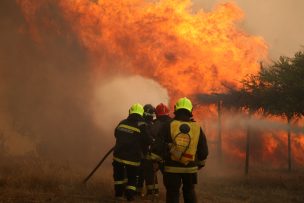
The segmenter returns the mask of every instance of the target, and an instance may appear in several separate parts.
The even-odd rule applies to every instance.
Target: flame
[[[293,137],[292,150],[292,156],[294,156],[294,160],[295,159],[297,163],[303,164],[304,162],[304,156],[303,158],[304,150],[304,138],[302,133],[302,136],[297,136]]]
[[[167,89],[171,98],[183,96],[189,96],[200,92],[225,91],[225,85],[230,84],[237,86],[239,81],[247,74],[257,72],[259,68],[259,63],[267,54],[267,46],[261,37],[251,36],[240,29],[237,25],[243,18],[243,13],[234,3],[219,4],[214,11],[208,13],[201,10],[195,13],[191,10],[191,0],[170,0],[156,1],[134,0],[115,1],[69,0],[45,1],[24,1],[18,0],[21,6],[33,33],[37,37],[37,29],[33,24],[39,6],[43,7],[54,4],[59,8],[64,19],[73,30],[82,46],[86,49],[94,67],[104,76],[113,70],[112,60],[121,61],[115,68],[117,72],[122,72],[132,74],[138,74],[156,80]]]
[[[25,20],[28,22],[28,29],[32,36],[33,40],[35,40],[37,43],[41,41],[39,33],[39,30],[38,30],[36,25],[33,23],[31,22],[35,19],[35,15],[40,7],[44,4],[43,3],[42,1],[38,1],[32,2],[30,0],[26,0],[22,1],[21,0],[17,0],[17,2],[21,5]]]

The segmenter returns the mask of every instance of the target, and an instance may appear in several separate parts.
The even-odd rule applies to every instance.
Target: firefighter
[[[151,145],[145,147],[146,151],[144,153],[144,158],[141,162],[140,172],[139,174],[138,181],[137,194],[140,196],[148,196],[154,192],[154,181],[154,174],[152,161],[150,157],[150,149]],[[147,125],[147,132],[149,135],[154,141],[154,137],[152,133],[152,128],[154,121],[155,113],[155,109],[151,104],[147,104],[142,108],[144,108],[144,112],[143,117]],[[143,191],[144,183],[146,187],[146,192],[144,195]]]
[[[160,139],[158,136],[161,129],[163,125],[171,120],[170,115],[169,117],[170,110],[165,104],[161,103],[156,106],[155,112],[156,114],[156,119],[155,119],[151,129],[154,140],[155,138],[155,143],[158,143]],[[157,163],[161,160],[153,153],[154,147],[155,149],[154,142],[151,147],[150,159],[152,160],[153,177],[154,177],[149,188],[147,186],[148,190],[147,194],[156,197],[159,195],[159,189],[157,176],[157,172],[159,168],[159,163]]]
[[[123,200],[125,195],[128,201],[133,201],[136,193],[136,178],[138,175],[141,160],[143,156],[144,146],[150,145],[153,139],[147,134],[146,123],[143,118],[144,108],[139,104],[133,104],[129,110],[129,116],[125,119],[120,122],[115,129],[115,133],[116,143],[114,148],[113,157],[113,170],[115,197],[118,200]]]
[[[163,139],[162,141],[156,140],[155,147],[152,152],[154,156],[164,160],[163,176],[163,180],[166,190],[166,203],[179,203],[179,190],[182,185],[183,197],[185,203],[197,203],[195,192],[195,184],[197,184],[197,171],[203,167],[208,154],[208,149],[206,137],[200,126],[192,119],[192,111],[193,107],[191,101],[185,97],[179,99],[176,103],[174,109],[175,117],[170,121],[164,124],[158,136]]]
[[[151,158],[156,162],[162,162],[162,158],[159,156],[157,155],[162,154],[163,149],[162,148],[164,147],[159,147],[159,146],[162,142],[162,145],[164,141],[163,137],[160,136],[161,129],[163,128],[164,124],[169,122],[173,119],[169,116],[170,111],[168,107],[165,104],[161,103],[160,104],[156,106],[156,119],[155,121],[152,129],[155,140],[155,142],[151,148]],[[154,164],[154,168],[157,169],[159,168],[159,164]]]

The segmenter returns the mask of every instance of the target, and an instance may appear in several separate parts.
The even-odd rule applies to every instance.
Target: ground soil
[[[85,170],[77,170],[67,165],[60,165],[45,163],[34,163],[28,164],[20,163],[14,167],[0,164],[0,202],[18,202],[22,203],[31,202],[69,202],[73,203],[82,202],[115,202],[113,199],[113,184],[111,166],[101,167],[85,185],[82,181],[90,171],[89,169]],[[304,171],[300,170],[289,172],[282,170],[269,170],[251,171],[250,175],[245,175],[240,171],[220,173],[214,172],[206,167],[199,172],[199,182],[196,188],[197,195],[199,203],[218,202],[230,203],[247,202],[260,203],[265,202],[304,202]],[[162,184],[161,178],[161,174],[158,174],[160,181],[160,190],[161,192],[158,203],[162,203],[165,199],[165,190]],[[152,202],[139,199],[135,202]]]

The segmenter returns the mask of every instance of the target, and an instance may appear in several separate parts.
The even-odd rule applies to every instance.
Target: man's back
[[[127,119],[121,121],[116,128],[115,131],[116,144],[114,150],[114,157],[116,157],[122,159],[138,162],[140,161],[143,155],[143,146],[148,144],[151,143],[151,139],[147,134],[146,129],[146,125],[142,117],[136,114],[130,114]]]

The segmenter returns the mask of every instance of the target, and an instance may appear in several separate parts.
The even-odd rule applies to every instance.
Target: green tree
[[[303,116],[304,114],[304,52],[297,52],[294,57],[294,58],[291,59],[291,61],[294,71],[294,76],[293,74],[294,79],[291,92],[296,96],[298,112],[300,114]]]

